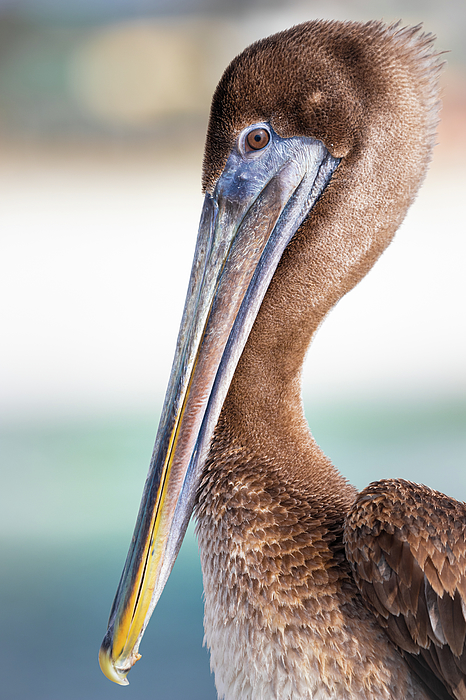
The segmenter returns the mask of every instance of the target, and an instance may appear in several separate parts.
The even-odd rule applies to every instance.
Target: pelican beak
[[[266,147],[256,151],[247,149],[245,139],[251,127],[240,135],[213,192],[205,196],[193,266],[172,369],[152,459],[130,548],[110,615],[109,626],[100,650],[99,659],[102,670],[110,680],[123,685],[128,683],[125,675],[140,657],[138,650],[142,636],[172,568],[192,513],[201,472],[207,456],[212,435],[237,364],[265,294],[285,247],[324,190],[339,162],[329,154],[322,142],[303,137],[281,138],[266,124],[258,124],[270,134]]]

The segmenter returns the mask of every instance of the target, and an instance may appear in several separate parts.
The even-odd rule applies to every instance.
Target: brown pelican
[[[440,62],[429,37],[414,28],[368,24],[312,21],[265,39],[247,48],[226,70],[214,94],[206,144],[203,177],[205,199],[194,262],[175,357],[153,457],[134,534],[100,653],[101,666],[110,679],[122,684],[135,661],[143,632],[169,575],[190,518],[195,509],[205,591],[205,633],[219,696],[227,700],[382,699],[466,698],[466,576],[466,506],[428,488],[400,480],[377,481],[358,494],[317,446],[304,419],[300,393],[301,366],[309,343],[330,308],[365,275],[392,239],[425,175],[435,137],[438,109],[437,82]]]

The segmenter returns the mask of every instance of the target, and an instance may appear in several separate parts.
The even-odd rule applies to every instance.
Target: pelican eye
[[[270,134],[266,129],[262,128],[257,128],[252,130],[247,134],[246,141],[246,150],[260,150],[264,148],[269,143],[270,139]]]

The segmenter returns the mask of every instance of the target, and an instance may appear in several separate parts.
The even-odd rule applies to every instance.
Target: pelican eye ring
[[[252,150],[256,151],[265,148],[270,140],[270,135],[268,131],[264,128],[255,128],[248,133],[245,141],[246,149],[250,151]]]

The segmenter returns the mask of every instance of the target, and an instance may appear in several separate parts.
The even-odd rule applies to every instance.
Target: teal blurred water
[[[74,700],[151,698],[207,700],[216,698],[207,652],[203,647],[202,605],[202,581],[196,543],[191,526],[167,587],[160,601],[141,648],[144,657],[128,687],[122,688],[108,681],[100,672],[97,656],[132,532],[152,446],[156,420],[134,419],[17,426],[3,429],[1,434],[2,480],[0,516],[0,641],[2,661],[1,696],[12,700]]]
[[[108,614],[126,552],[120,541],[96,538],[88,541],[49,543],[39,543],[32,538],[30,542],[14,542],[2,547],[2,566],[0,576],[0,615],[2,662],[2,697],[11,700],[39,699],[56,700],[83,700],[120,698],[130,700],[136,698],[185,699],[202,700],[216,697],[207,654],[202,645],[202,582],[195,543],[189,540],[175,566],[170,582],[156,610],[142,646],[143,659],[132,673],[129,687],[123,688],[111,683],[102,674],[98,665],[97,654],[106,626]]]
[[[43,699],[51,700],[159,698],[166,700],[216,698],[206,650],[202,646],[202,583],[196,543],[191,527],[165,591],[145,635],[141,650],[144,657],[130,674],[130,687],[122,688],[110,683],[99,671],[97,654],[132,532],[154,436],[155,421],[147,418],[12,426],[1,431],[2,454],[0,525],[1,566],[0,571],[0,637],[2,664],[2,696],[10,700]],[[359,488],[381,477],[403,477],[432,486],[462,500],[466,499],[466,402],[426,403],[418,404],[316,407],[309,403],[307,413],[315,437],[342,472]]]

